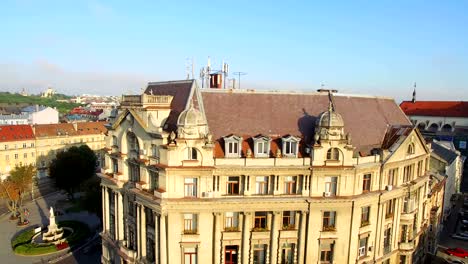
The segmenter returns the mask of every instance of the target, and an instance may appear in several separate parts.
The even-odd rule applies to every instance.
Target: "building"
[[[392,99],[379,97],[333,94],[329,91],[313,93],[271,92],[213,89],[200,90],[194,80],[149,83],[143,95],[124,95],[108,132],[106,160],[101,177],[103,201],[103,263],[302,263],[417,263],[423,261],[425,254],[436,241],[428,226],[438,227],[440,210],[432,211],[441,199],[431,198],[444,192],[443,183],[437,182],[428,174],[430,151],[424,139]]]
[[[5,125],[0,127],[0,179],[3,180],[9,176],[9,172],[16,166],[23,165],[36,165],[36,153],[35,148],[36,138],[30,125]]]
[[[105,135],[107,130],[102,122],[87,122],[89,123],[69,124],[58,124],[28,125],[12,125],[0,126],[0,178],[6,178],[15,166],[22,165],[33,165],[37,167],[38,177],[41,178],[47,175],[48,166],[55,157],[58,152],[66,149],[72,146],[78,146],[86,143],[91,149],[95,151],[98,157],[98,161],[102,164],[103,157],[102,152],[105,146]]]
[[[57,110],[53,108],[44,106],[35,105],[33,106],[28,106],[21,109],[20,113],[16,113],[0,115],[0,125],[9,125],[30,124],[54,124],[58,123],[59,118],[59,114]]]
[[[460,193],[460,189],[463,172],[463,166],[464,160],[459,151],[456,150],[452,142],[446,141],[440,141],[434,140],[431,144],[431,154],[430,169],[431,171],[447,178],[445,186],[444,203],[443,201],[444,207],[443,214],[446,219],[450,214],[452,209],[455,205],[457,198],[456,194]]]
[[[403,101],[400,105],[401,108],[410,119],[415,126],[427,137],[435,138],[439,140],[448,140],[454,142],[456,149],[460,151],[464,156],[468,156],[467,142],[468,140],[468,102],[460,101],[416,101],[415,94],[412,101]]]
[[[56,91],[50,87],[48,87],[42,94],[41,92],[41,97],[48,98],[49,98],[53,97],[56,93]]]

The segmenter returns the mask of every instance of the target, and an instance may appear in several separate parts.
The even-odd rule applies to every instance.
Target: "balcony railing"
[[[167,95],[152,95],[145,94],[141,95],[122,95],[121,105],[124,106],[170,106],[171,102],[172,102],[173,96]]]
[[[334,226],[324,226],[323,229],[324,232],[327,232],[336,231],[336,227]]]

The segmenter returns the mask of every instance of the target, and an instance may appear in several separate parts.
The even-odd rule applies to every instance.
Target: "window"
[[[186,159],[189,160],[197,160],[197,149],[195,148],[190,147],[186,149]]]
[[[18,159],[18,154],[14,154],[15,159]]]
[[[257,244],[255,245],[254,245],[253,264],[266,264],[266,255],[267,245],[265,244]]]
[[[238,195],[239,193],[239,177],[237,176],[233,176],[235,177],[228,177],[227,186],[227,194],[230,195]]]
[[[5,160],[8,161],[9,161],[9,155],[5,155]]]
[[[371,189],[371,174],[365,174],[363,177],[363,192],[369,192]]]
[[[322,230],[325,231],[335,231],[336,229],[335,223],[336,217],[336,212],[334,211],[325,211],[323,214],[323,226]]]
[[[362,207],[361,218],[361,227],[369,225],[370,206],[365,206],[367,207]]]
[[[23,156],[24,159],[28,158],[27,157],[27,153],[24,153]]]
[[[399,264],[406,264],[407,263],[406,259],[406,255],[400,255],[399,258]]]
[[[240,152],[241,148],[240,147],[242,142],[242,138],[234,135],[227,137],[224,138],[225,144],[225,157],[240,157],[241,151]]]
[[[282,245],[281,256],[281,264],[293,264],[294,262],[294,258],[295,244],[293,243],[285,243]]]
[[[34,147],[34,143],[32,143],[30,145],[32,149]]]
[[[263,231],[267,229],[267,222],[266,224],[267,216],[267,212],[255,212],[254,225],[254,231]]]
[[[268,177],[256,177],[256,194],[264,194],[262,195],[268,194]]]
[[[325,196],[335,196],[337,193],[337,177],[325,177]]]
[[[333,250],[334,244],[326,243],[321,243],[320,246],[320,259],[321,263],[332,263],[333,259]]]
[[[263,136],[260,136],[253,138],[254,143],[255,157],[267,157],[269,156],[270,146],[271,139],[267,137]]]
[[[129,249],[136,251],[137,250],[136,245],[136,241],[135,230],[134,232],[133,228],[128,227],[128,245]]]
[[[406,183],[412,180],[413,174],[413,172],[414,164],[410,165],[404,167],[403,176],[403,183]]]
[[[395,185],[395,180],[398,176],[398,168],[393,168],[395,169],[390,169],[388,172],[387,186],[388,185],[393,185],[391,186]]]
[[[133,132],[129,132],[127,136],[127,140],[129,148],[129,150],[135,152],[138,156],[140,152],[140,150],[138,140]],[[81,142],[84,140],[80,139],[80,143]]]
[[[146,243],[146,258],[150,263],[154,263],[155,259],[155,245],[153,237],[147,236]]]
[[[358,248],[359,252],[358,253],[359,257],[363,257],[367,255],[367,249],[368,237],[363,237],[365,238],[360,238],[359,243],[359,250]]]
[[[130,163],[129,165],[130,177],[131,181],[135,182],[139,182],[140,180],[140,166],[138,164]]]
[[[34,152],[31,152],[31,157],[35,158],[34,157]]]
[[[402,225],[401,228],[400,238],[400,242],[407,242],[408,234],[408,225]]]
[[[4,145],[4,149],[7,150],[8,150],[8,145]]]
[[[158,163],[159,161],[160,154],[159,152],[159,148],[158,146],[153,144],[152,146],[151,144],[151,157],[157,160]]]
[[[196,197],[197,195],[197,179],[195,178],[185,178],[184,182],[185,188],[185,192],[184,190],[185,197]]]
[[[459,141],[459,148],[462,149],[466,149],[466,145],[468,145],[466,143],[468,142],[465,141]]]
[[[384,217],[389,218],[393,217],[394,205],[394,199],[390,199],[392,200],[387,201],[386,206],[386,216]]]
[[[135,207],[132,201],[128,201],[127,205],[127,209],[128,215],[133,216],[135,216]]]
[[[195,214],[184,214],[184,234],[196,234],[197,232],[197,215]]]
[[[159,172],[157,171],[149,170],[149,190],[155,190],[159,189]]]
[[[195,248],[185,248],[184,246],[184,264],[197,264],[197,249]]]
[[[150,208],[146,207],[143,209],[145,210],[146,226],[154,228],[155,224],[155,217],[152,210]]]
[[[408,145],[407,154],[408,154],[410,155],[415,153],[415,147],[413,143],[411,143]]]
[[[298,144],[300,140],[301,139],[291,136],[287,136],[289,137],[282,138],[282,151],[284,156],[291,157],[297,157],[298,149]]]
[[[119,173],[119,168],[117,159],[112,159],[112,164],[113,172],[115,173]]]
[[[234,245],[230,245],[225,247],[225,264],[237,264],[238,262],[238,246]]]
[[[296,183],[297,177],[295,176],[287,176],[285,177],[284,186],[284,194],[296,194]]]
[[[387,254],[391,252],[391,228],[389,227],[390,228],[386,228],[384,232],[384,254]]]
[[[327,152],[327,160],[335,160],[335,161],[339,160],[339,156],[340,152],[338,148],[330,148]]]
[[[417,176],[422,176],[424,174],[423,171],[423,162],[421,159],[419,162],[418,160],[417,167],[417,174],[418,172]]]
[[[26,148],[27,146],[27,144],[25,143],[23,143],[23,148]]]
[[[238,231],[238,229],[239,213],[235,212],[226,212],[225,215],[225,231]]]
[[[290,230],[295,229],[295,216],[296,212],[294,211],[285,211],[283,212],[282,225],[283,226],[282,229],[285,230]]]

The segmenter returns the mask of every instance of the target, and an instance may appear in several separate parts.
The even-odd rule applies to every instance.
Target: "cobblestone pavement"
[[[39,257],[27,257],[15,255],[11,248],[11,241],[12,237],[23,229],[16,227],[16,222],[8,221],[8,214],[0,218],[0,263],[5,264],[16,264],[47,263],[48,260],[54,257],[54,255],[50,255]],[[30,225],[49,225],[49,210],[50,206],[55,206],[57,201],[65,199],[65,195],[59,192],[57,192],[35,200],[26,204],[25,207],[29,209],[30,213],[29,219],[30,221]],[[98,230],[100,225],[99,219],[94,215],[84,212],[72,213],[56,217],[57,221],[66,220],[74,220],[81,221],[88,224],[92,230]],[[56,253],[55,258],[59,255],[64,253]],[[66,262],[70,264],[74,262]],[[80,262],[84,264],[88,262]]]

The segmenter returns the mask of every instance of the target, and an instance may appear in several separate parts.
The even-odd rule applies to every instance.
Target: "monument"
[[[48,231],[47,232],[43,234],[42,238],[44,242],[54,242],[60,240],[63,236],[64,232],[62,228],[58,228],[57,223],[56,225],[55,217],[53,209],[53,207],[51,207],[50,210],[50,218],[49,222]]]

